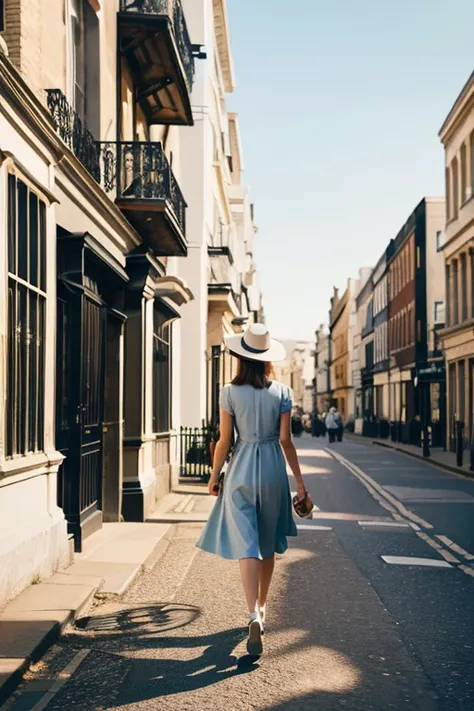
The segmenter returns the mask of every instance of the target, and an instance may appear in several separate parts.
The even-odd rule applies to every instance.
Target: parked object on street
[[[227,559],[240,559],[241,576],[250,615],[248,649],[249,654],[258,655],[262,652],[263,621],[266,602],[273,572],[275,553],[283,554],[288,547],[287,536],[297,536],[297,530],[293,518],[292,503],[282,446],[298,485],[297,499],[304,501],[307,495],[291,436],[290,419],[292,408],[292,393],[289,387],[270,380],[272,358],[281,359],[285,357],[283,346],[271,339],[265,326],[255,323],[244,335],[226,340],[226,346],[238,359],[238,373],[231,384],[221,390],[220,438],[215,450],[212,473],[209,483],[209,492],[219,497],[197,545],[201,549]],[[234,428],[239,433],[230,464],[226,472],[224,485],[214,490],[231,445]]]

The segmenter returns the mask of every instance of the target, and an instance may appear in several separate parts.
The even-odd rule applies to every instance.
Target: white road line
[[[464,565],[460,565],[459,568],[468,575],[472,577],[474,577],[474,569]]]
[[[368,521],[364,520],[361,520],[357,522],[361,526],[377,526],[400,527],[411,527],[408,522],[396,521],[380,521],[372,520]]]
[[[297,530],[301,530],[322,531],[331,531],[334,530],[330,527],[322,526],[307,524],[297,524]]]
[[[388,564],[397,565],[402,565],[421,566],[428,567],[449,568],[453,568],[449,563],[443,560],[439,560],[415,557],[395,556],[385,556],[381,555],[382,560]]]
[[[60,672],[58,676],[44,696],[32,707],[31,711],[43,711],[60,690],[67,682],[90,652],[90,649],[86,649],[78,652],[67,666]]]
[[[437,538],[443,543],[457,553],[463,556],[467,560],[474,561],[474,555],[471,554],[452,541],[451,539],[446,536],[442,535],[436,535]]]
[[[427,534],[421,531],[420,531],[415,534],[426,543],[434,549],[446,560],[451,563],[459,564],[461,562],[453,554],[443,548],[438,542],[433,539]]]
[[[393,514],[397,512],[407,519],[422,526],[427,529],[433,529],[432,525],[420,517],[408,510],[403,504],[390,494],[373,479],[358,467],[347,460],[338,453],[329,450],[332,454],[332,456],[356,476],[366,487],[372,495],[381,505]]]

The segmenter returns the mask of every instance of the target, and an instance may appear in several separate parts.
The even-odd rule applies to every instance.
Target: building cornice
[[[214,20],[216,41],[219,59],[222,71],[224,82],[224,88],[227,93],[232,93],[235,88],[235,81],[232,57],[231,52],[229,26],[227,12],[227,4],[226,0],[213,0]]]
[[[451,139],[454,133],[464,121],[474,107],[474,73],[473,71],[462,89],[444,122],[438,134],[442,142],[445,146]]]

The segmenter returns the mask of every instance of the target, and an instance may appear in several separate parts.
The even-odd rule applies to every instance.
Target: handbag
[[[314,505],[310,496],[307,491],[303,499],[299,499],[297,494],[293,497],[292,501],[294,510],[298,517],[303,518],[307,518],[311,517],[312,512],[314,508]]]
[[[214,493],[221,494],[223,489],[225,474],[225,468],[220,474],[218,480],[216,484],[214,484],[213,489]],[[233,430],[232,436],[232,440],[230,448],[225,461],[224,466],[229,464],[232,458],[233,453],[236,445],[235,434]]]
[[[216,484],[214,484],[213,489],[214,493],[220,495],[223,489],[224,479],[225,472],[221,472],[221,473]]]

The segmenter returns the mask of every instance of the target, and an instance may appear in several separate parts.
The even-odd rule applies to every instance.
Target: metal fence
[[[214,427],[209,426],[202,426],[201,428],[181,427],[180,434],[180,477],[187,478],[197,478],[207,482],[211,473],[213,445],[216,439]]]

